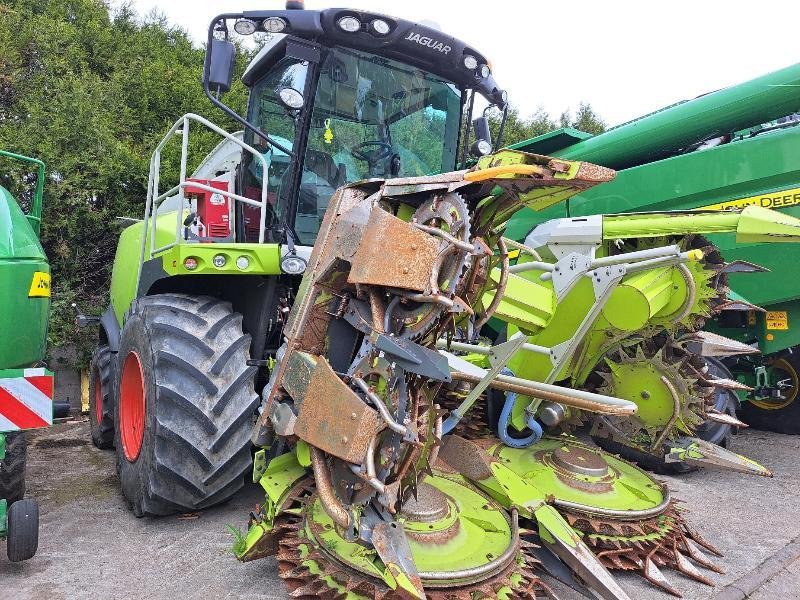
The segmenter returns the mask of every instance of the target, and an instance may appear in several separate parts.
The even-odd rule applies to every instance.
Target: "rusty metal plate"
[[[410,224],[392,215],[379,207],[374,207],[361,242],[354,256],[348,282],[399,288],[423,292],[430,288],[431,275],[434,269],[439,247],[439,241],[431,235],[417,229]]]
[[[383,423],[377,411],[368,406],[338,377],[324,358],[320,357],[312,374],[295,427],[295,434],[303,440],[325,452],[351,463],[359,464],[363,462],[369,442],[373,435],[382,429]]]
[[[293,351],[284,358],[286,362],[286,367],[281,380],[281,384],[285,390],[294,400],[299,407],[308,392],[311,379],[319,357],[300,351]]]

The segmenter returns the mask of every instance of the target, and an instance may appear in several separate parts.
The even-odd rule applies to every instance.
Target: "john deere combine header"
[[[36,173],[35,191],[22,198],[28,209],[25,213],[9,190],[0,185],[0,319],[0,538],[7,538],[7,557],[14,562],[30,559],[35,553],[38,545],[38,506],[34,500],[25,498],[26,440],[23,430],[46,427],[53,423],[53,374],[43,368],[49,312],[50,284],[49,265],[38,238],[41,215],[45,168],[42,161],[0,150],[0,157],[35,165]],[[4,172],[10,181],[17,179],[17,169]]]
[[[545,217],[570,215],[574,217],[602,212],[678,209],[704,209],[720,212],[751,206],[771,208],[796,217],[800,203],[800,122],[797,90],[800,85],[800,65],[794,65],[750,81],[662,109],[593,137],[574,130],[561,130],[515,145],[520,149],[594,161],[621,170],[613,183],[578,195]],[[792,245],[776,250],[762,243],[740,245],[732,236],[710,233],[693,244],[707,247],[709,259],[696,275],[700,297],[705,296],[692,322],[685,323],[684,332],[702,327],[748,345],[749,349],[734,343],[695,345],[696,353],[689,361],[660,360],[673,354],[674,343],[663,338],[607,357],[601,389],[630,398],[656,387],[666,388],[648,380],[663,376],[684,391],[683,411],[712,378],[736,379],[740,385],[719,387],[709,396],[715,411],[739,416],[750,425],[786,433],[800,432],[800,403],[795,402],[800,391],[795,348],[798,340],[791,323],[796,309],[797,251]],[[509,236],[522,240],[543,217],[523,210],[509,223]],[[714,443],[725,443],[731,425],[708,423],[701,425],[698,434]],[[630,440],[631,431],[615,437],[600,423],[597,432],[617,451]],[[640,382],[622,389],[611,373],[626,373],[629,381],[637,378]],[[658,429],[655,423],[640,413],[644,429]],[[661,352],[653,373],[652,352]],[[727,299],[715,291],[732,290]]]
[[[507,102],[481,53],[438,30],[384,15],[345,9],[308,11],[293,1],[287,9],[219,15],[210,26],[204,81],[208,97],[245,127],[244,134],[229,134],[196,114],[180,118],[153,154],[145,219],[122,232],[114,265],[110,307],[100,320],[101,343],[93,360],[93,437],[100,446],[116,445],[123,492],[135,514],[161,515],[211,506],[236,494],[248,470],[267,493],[234,550],[243,561],[278,553],[279,570],[294,597],[526,598],[550,593],[538,575],[539,561],[564,581],[607,598],[627,598],[607,569],[632,569],[675,594],[659,568],[670,567],[706,582],[698,567],[719,569],[704,553],[718,553],[677,513],[668,490],[640,469],[570,437],[541,437],[540,408],[581,410],[623,419],[636,413],[636,403],[612,395],[560,385],[583,350],[598,355],[603,343],[586,345],[603,313],[631,330],[684,318],[695,303],[683,269],[706,258],[703,250],[653,238],[652,225],[662,223],[666,236],[717,228],[758,240],[763,229],[778,228],[794,242],[800,221],[756,209],[724,215],[694,213],[678,218],[662,212],[647,220],[613,217],[556,223],[542,237],[531,280],[512,272],[504,225],[523,206],[542,211],[613,177],[614,171],[588,163],[510,151],[493,153],[485,117],[470,120],[476,95],[504,110]],[[229,38],[233,31],[243,36],[266,31],[272,35],[242,76],[251,93],[247,119],[233,113],[217,96],[230,87],[235,47]],[[493,349],[480,344],[479,332],[493,315],[504,316],[511,284],[536,288],[517,324],[528,333],[559,332],[536,339],[514,334]],[[623,283],[636,292],[648,276],[665,284],[664,298],[653,292],[636,309],[641,322],[621,317],[610,301]],[[190,130],[200,125],[219,133],[222,142],[189,177]],[[161,173],[162,150],[176,137],[182,141],[180,177],[164,185]],[[547,357],[550,371],[525,375],[507,369],[523,351]],[[500,416],[477,420],[493,391],[506,395]],[[613,241],[621,231],[641,248],[621,255]],[[522,429],[498,439],[489,432],[512,418]]]

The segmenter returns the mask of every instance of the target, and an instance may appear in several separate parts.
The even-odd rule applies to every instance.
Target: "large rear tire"
[[[25,478],[27,446],[24,432],[6,434],[6,448],[5,457],[0,463],[0,499],[6,499],[9,505],[22,499],[25,493],[26,487]]]
[[[97,348],[93,354],[90,362],[89,377],[89,416],[92,441],[97,448],[108,449],[114,447],[114,409],[113,405],[115,396],[113,388],[115,378],[114,367],[114,358],[108,345],[102,345]]]
[[[122,331],[118,357],[115,414],[117,456],[123,493],[136,516],[169,514],[203,509],[228,499],[243,486],[245,473],[251,465],[250,442],[251,424],[258,402],[254,387],[255,367],[248,367],[250,336],[242,333],[242,316],[232,311],[230,303],[209,297],[178,294],[164,294],[134,300]]]
[[[730,439],[736,429],[728,424],[707,420],[696,428],[695,436],[708,442],[727,448]],[[732,390],[723,388],[717,388],[713,393],[714,407],[718,412],[737,418],[737,413],[739,406],[738,398]],[[708,373],[715,378],[724,379],[735,379],[729,369],[717,359],[706,356],[705,360],[708,366]]]
[[[771,380],[787,380],[790,386],[783,391],[784,401],[752,401],[743,402],[740,413],[742,420],[755,429],[770,431],[786,434],[800,434],[800,353],[796,352],[791,353],[787,352],[775,357],[769,365]]]

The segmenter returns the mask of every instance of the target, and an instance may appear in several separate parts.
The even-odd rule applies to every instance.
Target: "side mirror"
[[[234,44],[227,40],[213,39],[207,53],[209,62],[208,69],[208,80],[205,82],[212,91],[221,92],[226,92],[230,90],[232,82],[235,63],[235,56],[236,52]]]
[[[473,122],[475,140],[470,149],[470,153],[477,158],[491,153],[493,149],[491,141],[491,136],[488,119],[484,116],[476,118]]]

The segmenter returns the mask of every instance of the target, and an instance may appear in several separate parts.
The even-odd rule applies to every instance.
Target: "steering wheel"
[[[367,162],[372,167],[378,161],[389,157],[394,151],[390,143],[379,141],[364,141],[351,148],[350,152],[353,157]],[[367,150],[370,148],[375,148],[372,150]]]

